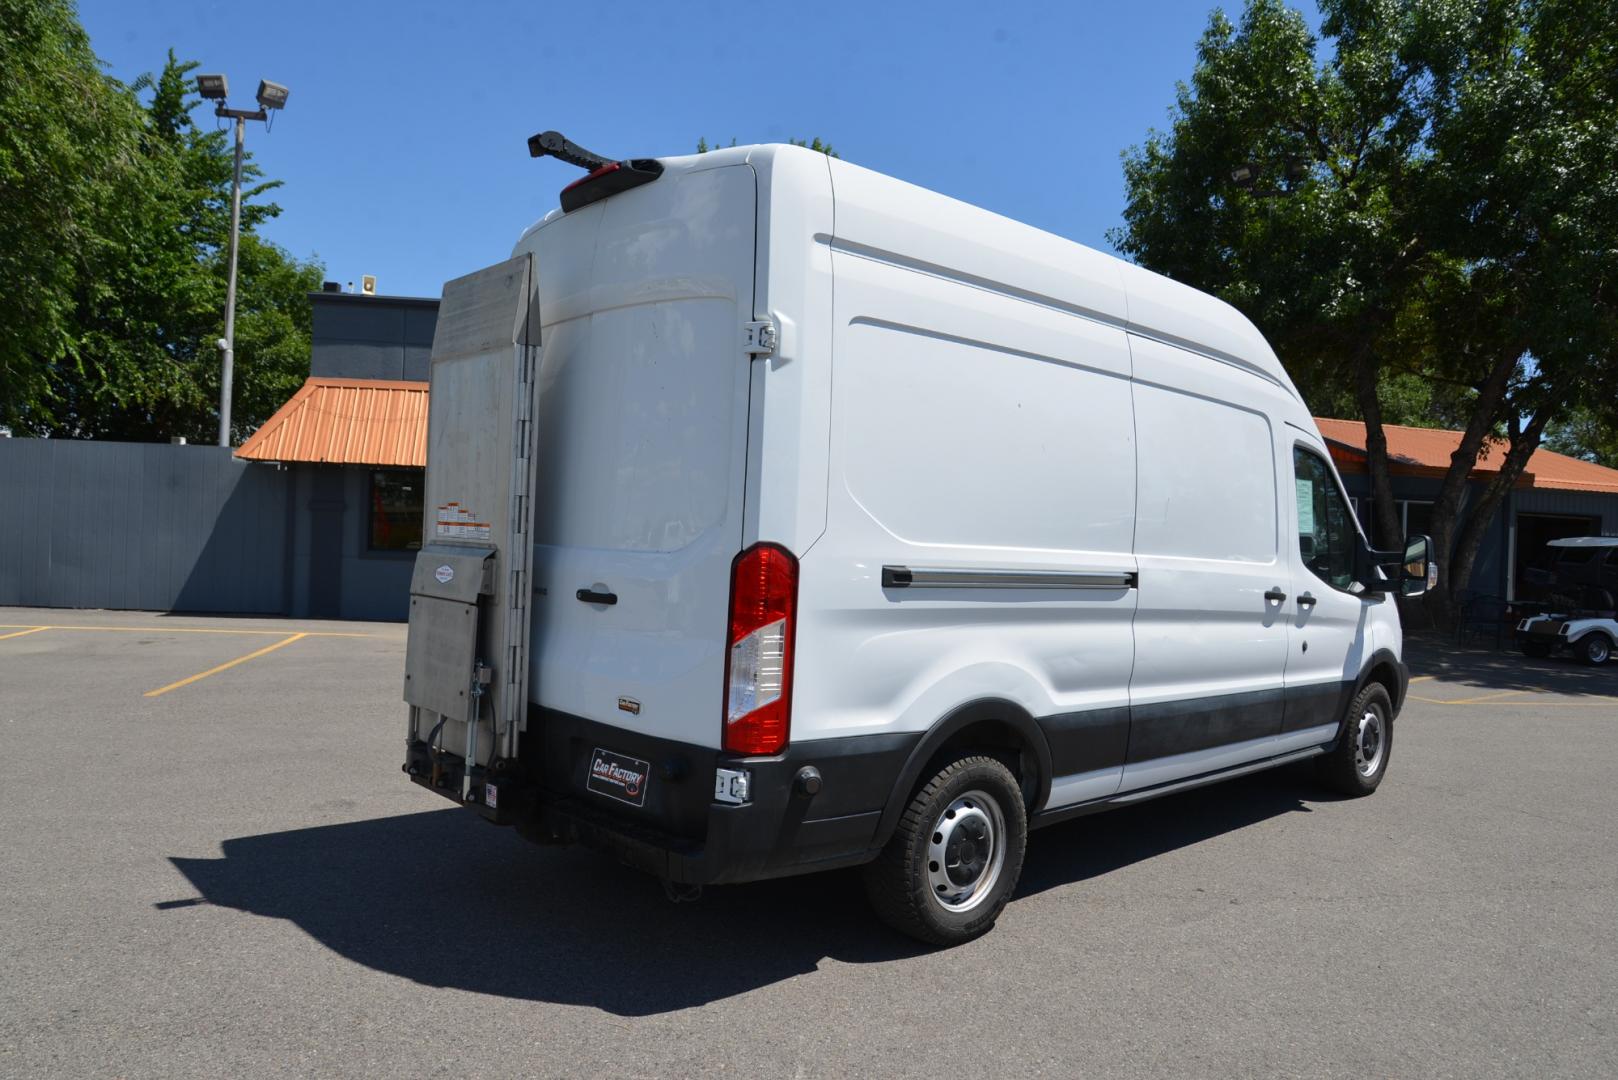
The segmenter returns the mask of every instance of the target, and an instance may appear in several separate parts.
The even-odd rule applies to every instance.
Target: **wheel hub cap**
[[[1380,766],[1385,747],[1384,723],[1380,714],[1374,711],[1367,711],[1362,717],[1357,727],[1355,751],[1355,764],[1360,775],[1369,777],[1374,774]]]
[[[949,911],[966,911],[980,903],[993,889],[1004,861],[1005,823],[998,803],[984,792],[973,790],[953,800],[934,824],[927,849],[929,886],[936,901]]]

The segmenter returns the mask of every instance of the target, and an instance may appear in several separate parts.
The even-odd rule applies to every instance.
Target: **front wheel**
[[[1369,795],[1376,790],[1385,775],[1391,751],[1392,717],[1391,700],[1384,685],[1372,681],[1358,693],[1350,704],[1343,732],[1335,748],[1317,760],[1317,775],[1325,785],[1342,794],[1352,797]]]
[[[990,930],[1011,896],[1021,872],[1028,826],[1019,784],[1004,764],[990,757],[972,755],[954,760],[931,777],[911,800],[882,853],[864,869],[867,894],[878,916],[896,930],[930,944],[948,946],[968,941]]]
[[[1598,666],[1607,662],[1612,652],[1612,645],[1606,635],[1599,631],[1592,631],[1573,645],[1573,649],[1580,660],[1589,665]]]

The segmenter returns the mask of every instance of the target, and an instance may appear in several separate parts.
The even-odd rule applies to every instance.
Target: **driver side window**
[[[1326,463],[1318,454],[1301,447],[1294,447],[1297,525],[1300,555],[1305,566],[1320,579],[1338,589],[1348,591],[1353,583],[1353,563],[1355,531],[1351,512]]]

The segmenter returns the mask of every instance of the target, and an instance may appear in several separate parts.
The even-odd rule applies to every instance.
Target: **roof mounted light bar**
[[[663,165],[655,159],[629,159],[615,161],[582,148],[553,129],[533,135],[527,140],[530,156],[536,158],[549,156],[589,171],[588,175],[566,186],[560,195],[562,210],[569,212],[617,193],[656,180],[663,172]]]

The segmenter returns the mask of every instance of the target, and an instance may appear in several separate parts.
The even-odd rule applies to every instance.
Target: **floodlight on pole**
[[[256,100],[264,110],[278,110],[284,108],[290,92],[286,86],[266,80],[261,80],[257,91]]]
[[[221,372],[218,443],[221,447],[231,444],[231,419],[234,349],[235,297],[236,293],[245,126],[247,120],[269,121],[270,111],[283,109],[290,93],[286,86],[261,79],[257,92],[258,110],[231,109],[227,106],[228,82],[223,74],[199,75],[196,80],[197,90],[205,98],[216,102],[215,113],[218,117],[235,120],[234,158],[228,262],[229,269],[224,336],[217,341],[221,354]]]
[[[203,74],[197,76],[195,80],[198,92],[204,99],[223,101],[228,95],[228,80],[224,74]]]

